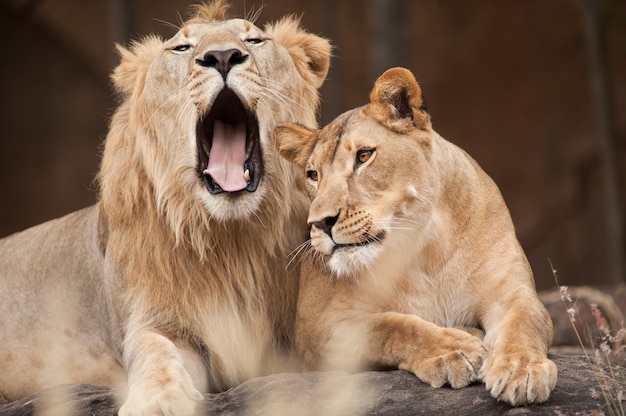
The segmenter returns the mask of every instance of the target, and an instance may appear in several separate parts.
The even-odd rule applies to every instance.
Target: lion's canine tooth
[[[250,174],[249,169],[246,169],[244,172],[243,177],[246,182],[249,182],[250,180]]]

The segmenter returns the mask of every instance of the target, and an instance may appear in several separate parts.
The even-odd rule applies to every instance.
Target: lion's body
[[[373,88],[370,105],[345,113],[320,131],[312,131],[296,125],[279,126],[274,135],[281,154],[306,170],[308,187],[312,201],[308,221],[311,226],[311,245],[317,250],[303,258],[296,327],[296,347],[310,368],[392,366],[412,371],[422,380],[434,386],[448,384],[457,389],[482,378],[493,395],[514,405],[546,401],[556,382],[556,368],[546,355],[552,336],[552,323],[535,290],[532,272],[514,231],[510,215],[497,186],[472,158],[462,150],[440,137],[433,129],[423,105],[420,88],[408,70],[394,68],[382,75]]]
[[[87,383],[112,385],[124,380],[123,369],[116,359],[111,336],[112,328],[103,289],[104,263],[98,226],[98,207],[94,206],[32,228],[0,241],[0,269],[3,273],[0,309],[4,318],[0,322],[0,332],[3,338],[0,348],[0,358],[3,370],[0,379],[0,390],[7,399],[15,399],[51,386],[83,380]],[[20,279],[8,279],[4,277],[7,270]],[[49,259],[72,259],[75,261],[53,262]]]
[[[10,401],[60,383],[89,383],[128,386],[128,396],[119,414],[192,414],[200,410],[201,392],[221,390],[288,364],[293,337],[298,267],[286,267],[289,254],[306,238],[307,197],[291,166],[269,145],[269,136],[277,122],[294,121],[315,126],[319,89],[328,69],[330,46],[326,40],[302,31],[294,19],[285,19],[262,30],[242,19],[225,20],[226,4],[220,1],[198,7],[197,14],[169,41],[149,37],[128,50],[119,48],[123,59],[112,77],[124,100],[113,117],[105,145],[99,177],[100,199],[97,205],[0,240],[0,369],[0,394]]]

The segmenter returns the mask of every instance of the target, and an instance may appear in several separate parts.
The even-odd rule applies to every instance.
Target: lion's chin
[[[198,173],[207,191],[213,195],[227,193],[234,196],[246,192],[250,193],[256,192],[264,173],[264,169],[258,121],[255,115],[247,108],[239,97],[230,88],[224,88],[217,96],[209,112],[202,116],[198,121],[196,128],[196,136],[198,156]]]
[[[223,192],[218,196],[208,193],[203,185],[196,190],[196,195],[208,213],[211,219],[223,223],[235,221],[238,222],[245,222],[257,216],[267,193],[263,186],[259,187],[255,192],[235,192],[237,193]]]

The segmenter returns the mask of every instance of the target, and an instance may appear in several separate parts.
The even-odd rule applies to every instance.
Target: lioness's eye
[[[184,45],[179,45],[172,48],[173,51],[180,52],[184,52],[190,49],[191,47],[191,45],[187,44],[182,44]]]
[[[307,178],[308,178],[313,181],[317,182],[318,180],[318,172],[313,170],[308,170],[306,173]]]
[[[368,161],[374,152],[374,149],[362,149],[357,152],[356,156],[356,160],[355,162],[356,166],[357,166],[364,163]]]

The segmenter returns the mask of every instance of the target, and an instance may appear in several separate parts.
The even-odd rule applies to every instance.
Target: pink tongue
[[[246,147],[246,125],[243,121],[237,124],[226,124],[216,119],[214,124],[212,145],[207,168],[203,173],[210,175],[213,179],[224,191],[229,192],[239,191],[247,187],[247,183],[244,179],[245,145]]]

